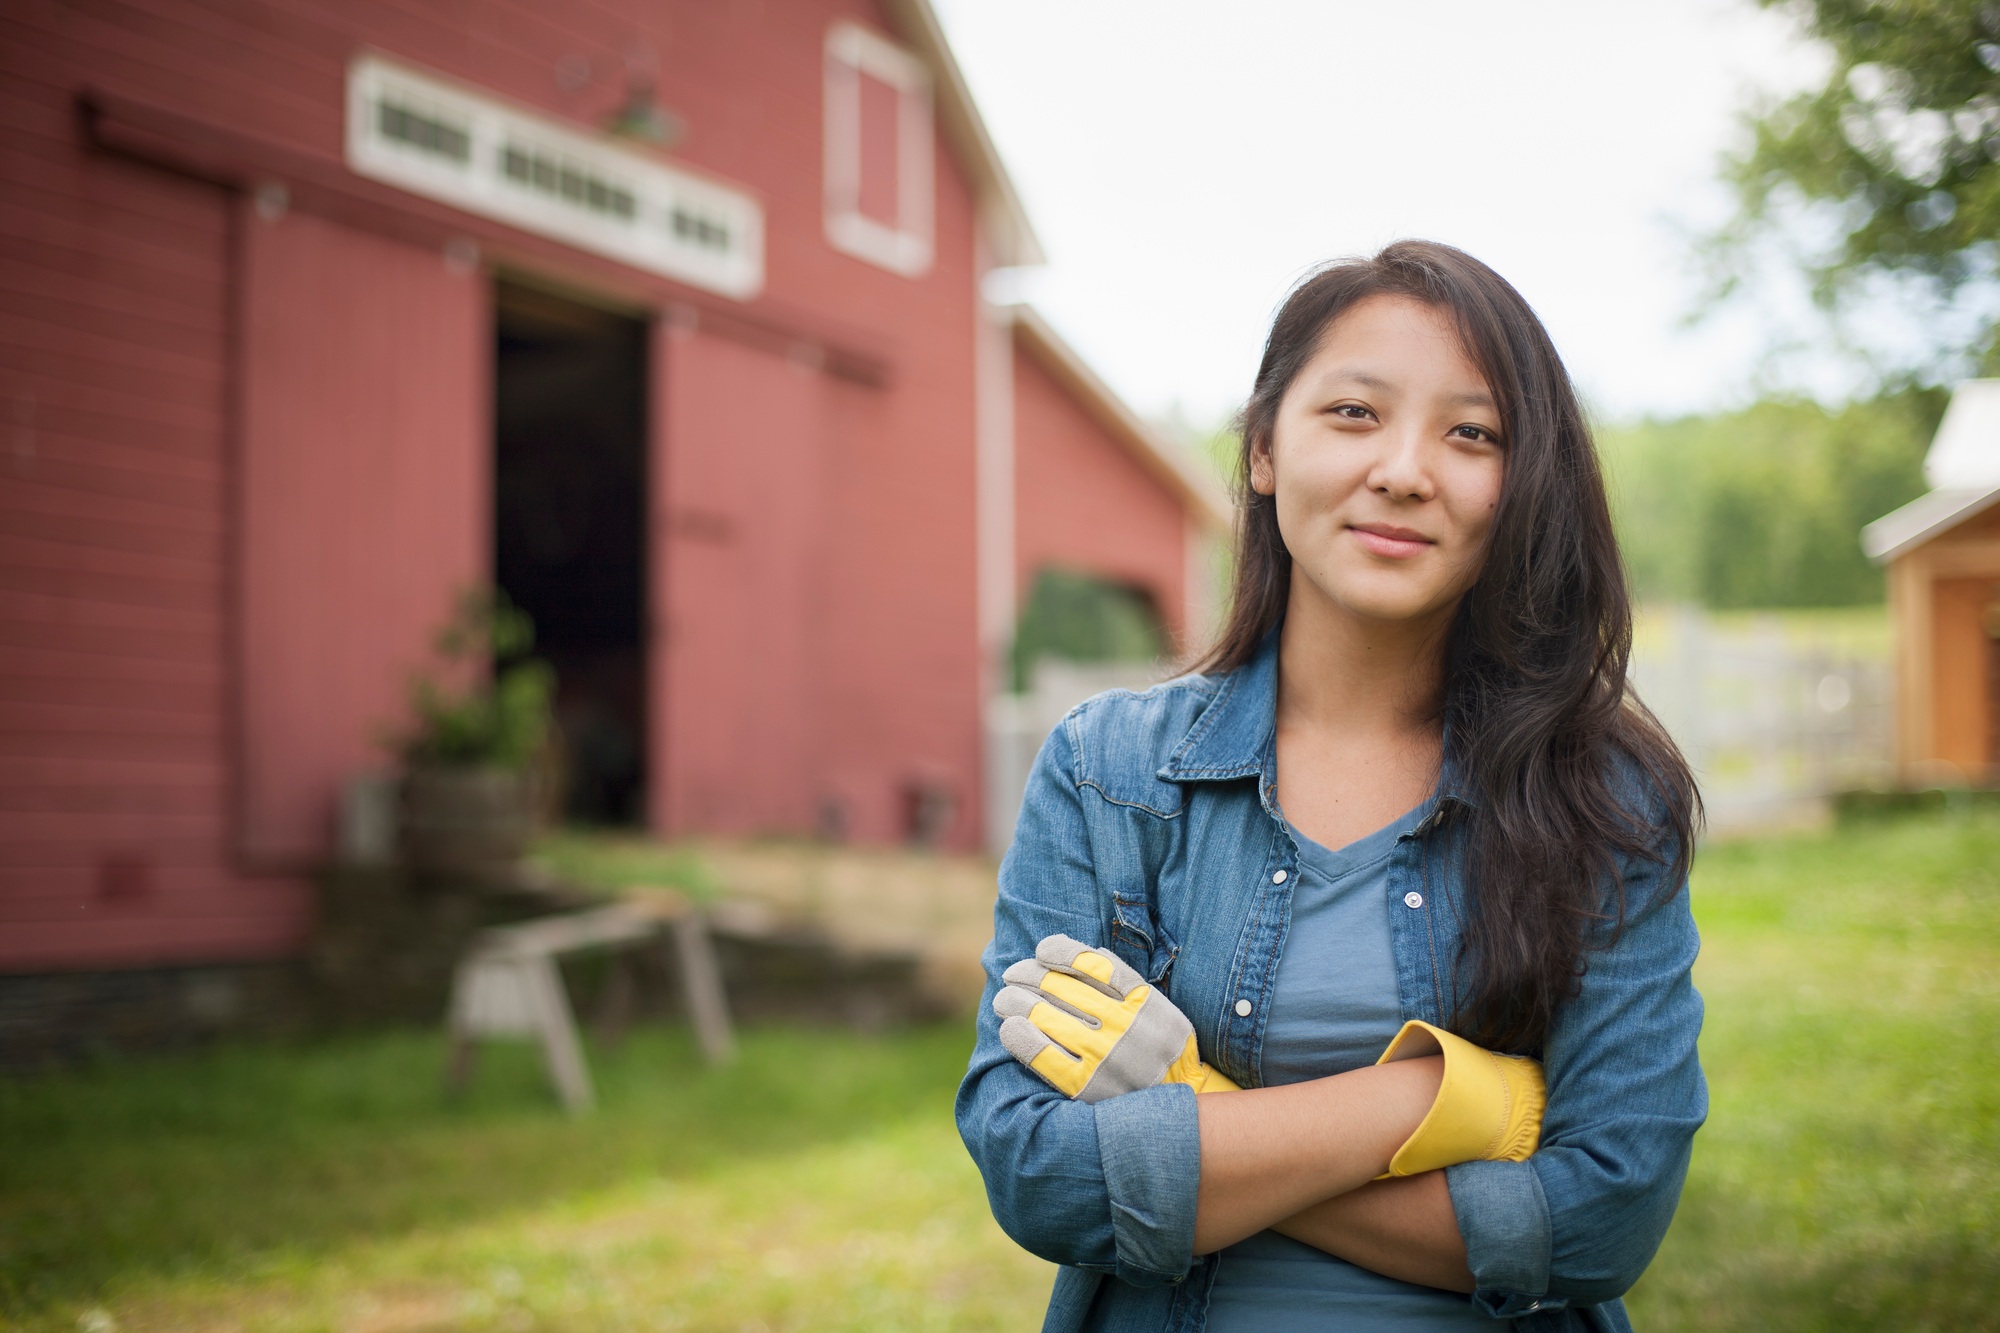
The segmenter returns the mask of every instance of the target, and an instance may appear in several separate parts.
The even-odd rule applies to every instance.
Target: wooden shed
[[[0,20],[0,104],[11,134],[0,178],[0,388],[10,431],[0,466],[0,973],[282,956],[300,945],[311,914],[308,874],[328,853],[342,783],[386,760],[380,743],[459,588],[495,579],[534,614],[604,811],[668,835],[812,834],[831,825],[863,844],[905,838],[912,783],[951,793],[946,847],[982,846],[982,712],[1003,671],[1020,592],[1042,562],[1094,572],[1143,590],[1176,636],[1199,624],[1207,591],[1187,573],[1227,520],[1213,494],[1034,318],[984,299],[991,270],[1040,262],[1033,231],[925,0],[484,0],[441,8],[386,0],[70,0],[10,6]]]
[[[1966,381],[1957,388],[1926,458],[1925,475],[1932,491],[1864,528],[1861,541],[1868,556],[1886,565],[1895,657],[1895,757],[1901,780],[1914,785],[1991,783],[2000,778],[2000,379]]]

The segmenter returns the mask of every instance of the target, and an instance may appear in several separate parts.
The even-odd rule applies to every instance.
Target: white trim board
[[[929,71],[919,59],[858,24],[841,19],[829,28],[825,43],[824,136],[824,225],[828,243],[838,250],[909,278],[920,277],[930,269],[934,252],[933,114]],[[893,224],[861,212],[862,169],[861,79],[865,74],[897,92],[896,163],[897,216]]]
[[[360,54],[349,64],[345,158],[355,173],[700,288],[744,301],[758,295],[764,282],[764,219],[761,204],[750,194],[669,165],[645,153],[566,127],[553,119],[437,76],[372,54]]]

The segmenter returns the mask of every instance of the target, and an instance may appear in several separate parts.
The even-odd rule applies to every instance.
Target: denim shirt
[[[1252,663],[1226,676],[1181,678],[1140,694],[1115,690],[1078,706],[1052,733],[1035,762],[1011,849],[1003,862],[975,1048],[957,1099],[957,1126],[982,1174],[996,1220],[1019,1245],[1061,1266],[1045,1322],[1047,1333],[1094,1327],[1120,1333],[1200,1333],[1216,1260],[1192,1254],[1200,1155],[1194,1092],[1171,1083],[1089,1104],[1062,1097],[1003,1050],[991,1004],[1003,970],[1058,931],[1111,950],[1169,996],[1192,1021],[1203,1057],[1245,1088],[1257,1086],[1265,1021],[1288,924],[1299,854],[1276,805],[1275,726],[1277,635]],[[1445,1171],[1481,1310],[1525,1330],[1629,1329],[1620,1299],[1648,1264],[1672,1219],[1707,1096],[1695,1049],[1703,1011],[1689,974],[1699,946],[1683,883],[1668,879],[1664,858],[1622,860],[1622,885],[1606,885],[1607,911],[1623,889],[1624,928],[1588,951],[1579,992],[1560,1009],[1542,1051],[1549,1091],[1540,1150],[1525,1162],[1472,1162]],[[1453,817],[1468,801],[1454,786],[1448,743],[1445,773],[1431,814],[1399,840],[1387,880],[1401,1017],[1447,1024],[1468,980],[1460,968],[1465,892]]]

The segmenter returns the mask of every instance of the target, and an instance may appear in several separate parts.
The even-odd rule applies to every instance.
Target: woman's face
[[[1251,486],[1275,499],[1279,529],[1293,560],[1294,595],[1315,596],[1352,615],[1372,621],[1410,621],[1446,617],[1476,578],[1501,488],[1504,460],[1497,405],[1446,315],[1409,297],[1375,296],[1356,304],[1333,323],[1282,399],[1268,442],[1252,451]]]

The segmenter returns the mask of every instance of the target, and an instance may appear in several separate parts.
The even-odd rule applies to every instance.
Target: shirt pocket
[[[1178,952],[1178,945],[1159,922],[1150,901],[1114,893],[1111,933],[1111,951],[1143,975],[1148,983],[1164,989],[1168,983]]]

